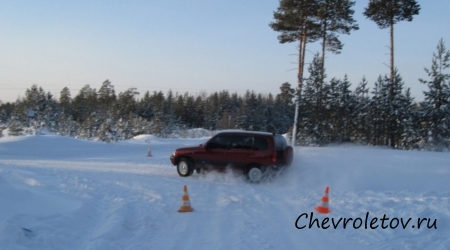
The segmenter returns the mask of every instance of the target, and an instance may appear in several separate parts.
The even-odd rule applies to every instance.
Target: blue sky
[[[35,84],[54,94],[56,98],[64,87],[68,87],[74,97],[85,84],[98,89],[104,80],[109,79],[118,93],[134,86],[141,93],[154,90],[195,93],[218,91],[226,89],[232,92],[244,93],[247,89],[266,94],[278,94],[281,83],[288,82],[296,86],[297,43],[280,44],[277,39],[278,34],[268,26],[279,3],[275,0],[220,1],[216,0],[88,0],[67,1],[63,0],[2,0],[0,5],[0,100],[5,103],[24,96],[25,90]],[[430,1],[420,1],[421,11],[412,22],[402,22],[395,26],[395,63],[405,83],[417,100],[422,100],[425,87],[417,78],[427,78],[423,67],[429,68],[439,39],[443,38],[450,50],[449,14],[450,0],[434,0]],[[379,29],[374,22],[361,15],[369,0],[356,2],[354,10],[360,29],[349,35],[340,35],[341,40],[345,45],[340,55],[327,54],[326,71],[329,81],[333,76],[342,79],[347,73],[354,89],[364,75],[372,87],[378,76],[388,74],[389,54],[389,29]],[[308,44],[307,63],[320,49],[320,43]]]

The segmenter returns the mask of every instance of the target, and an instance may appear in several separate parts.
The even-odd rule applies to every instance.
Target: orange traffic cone
[[[149,147],[147,157],[152,157],[152,153],[150,148]]]
[[[329,187],[326,187],[325,191],[325,195],[322,197],[321,201],[321,205],[317,206],[315,209],[316,211],[320,213],[327,214],[331,212],[329,209],[328,205],[329,199],[328,195],[329,193]]]
[[[185,184],[184,186],[182,199],[182,203],[178,211],[179,212],[192,212],[194,209],[191,207],[187,190],[187,186]]]

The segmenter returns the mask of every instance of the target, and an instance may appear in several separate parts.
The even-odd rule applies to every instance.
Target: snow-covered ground
[[[208,138],[182,139],[162,139],[149,136],[141,136],[129,141],[108,144],[53,135],[0,137],[0,249],[450,249],[450,153],[406,151],[348,145],[335,147],[295,147],[294,165],[276,180],[252,185],[239,175],[232,173],[210,173],[181,178],[169,161],[169,156],[176,147],[203,143]],[[309,228],[311,213],[320,202],[326,186],[330,187],[330,215],[313,213],[318,222]],[[187,185],[191,204],[194,209],[193,213],[178,213],[184,185]],[[332,219],[336,223],[342,217],[341,223],[334,229]],[[401,225],[411,218],[405,229]],[[425,218],[419,229],[417,222]],[[147,157],[149,147],[153,157]],[[343,219],[347,220],[347,227],[343,227]],[[329,229],[318,228],[323,223]],[[365,230],[366,219],[369,226]]]

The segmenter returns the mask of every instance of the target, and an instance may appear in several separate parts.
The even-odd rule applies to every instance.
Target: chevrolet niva
[[[225,130],[216,134],[205,143],[194,147],[185,147],[176,149],[174,153],[170,156],[170,160],[173,165],[177,167],[177,171],[180,176],[185,177],[190,176],[195,169],[198,174],[203,170],[216,170],[223,171],[228,167],[241,172],[246,175],[251,182],[258,182],[270,173],[277,172],[284,167],[288,167],[292,164],[293,156],[293,148],[287,144],[286,139],[281,135],[264,132],[240,131],[229,131]]]

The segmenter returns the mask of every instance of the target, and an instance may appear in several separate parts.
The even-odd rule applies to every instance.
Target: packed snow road
[[[174,149],[182,146],[200,144],[207,139],[161,139],[150,136],[142,136],[129,141],[109,144],[52,135],[44,136],[8,137],[0,138],[0,249],[241,249],[450,249],[450,153],[402,151],[380,148],[349,146],[316,148],[300,147],[295,149],[294,163],[283,175],[273,181],[256,184],[249,183],[239,174],[210,172],[185,178],[179,177],[168,158]],[[326,186],[330,187],[330,214],[324,215],[314,212],[313,217],[316,221],[310,221],[311,213],[320,201]],[[193,213],[178,213],[184,184],[187,185],[191,204],[194,209]],[[150,147],[153,157],[146,157]],[[403,230],[403,224],[409,219],[409,223]]]

